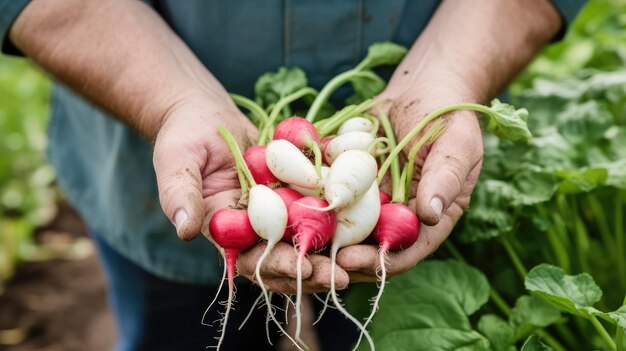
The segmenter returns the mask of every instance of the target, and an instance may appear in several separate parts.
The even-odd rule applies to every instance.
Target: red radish
[[[257,145],[251,147],[244,153],[243,158],[255,181],[258,184],[266,185],[272,188],[276,187],[281,183],[272,173],[266,163],[266,145]]]
[[[307,253],[311,250],[317,251],[325,247],[332,237],[336,227],[336,217],[333,211],[322,212],[310,209],[309,207],[325,207],[329,205],[323,200],[316,197],[305,197],[292,203],[288,210],[288,231],[293,232],[294,243],[298,252],[297,269],[297,287],[295,308],[296,312],[296,324],[295,339],[300,341],[301,323],[302,274],[302,263]]]
[[[379,191],[380,195],[380,201],[381,205],[389,204],[391,201],[391,196],[385,192],[381,191]]]
[[[301,193],[293,189],[284,187],[274,189],[274,192],[280,196],[284,203],[286,208],[289,209],[290,205],[295,201],[300,199],[304,197]],[[281,240],[287,243],[293,243],[293,236],[292,232],[288,227],[285,231],[283,236]]]
[[[255,233],[249,219],[248,214],[245,210],[229,208],[224,208],[217,211],[210,220],[209,227],[210,234],[216,244],[224,250],[224,255],[227,272],[229,293],[222,328],[221,335],[217,347],[219,349],[223,341],[234,294],[234,279],[236,267],[236,262],[239,252],[246,250],[255,245],[259,238]]]
[[[379,263],[381,272],[379,292],[374,300],[372,310],[369,316],[363,325],[364,329],[371,321],[378,308],[379,302],[385,287],[386,279],[385,257],[387,252],[392,251],[406,249],[415,244],[419,236],[420,223],[416,214],[404,204],[398,203],[390,203],[381,206],[380,214],[377,225],[374,229],[373,234],[374,238],[380,243],[379,252]]]
[[[312,123],[301,117],[294,116],[284,120],[276,126],[273,137],[273,140],[277,140],[282,139],[290,142],[304,152],[312,148],[313,144],[320,144],[320,137],[318,132]]]

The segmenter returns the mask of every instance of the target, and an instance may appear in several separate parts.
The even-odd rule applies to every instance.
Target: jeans
[[[205,350],[209,346],[215,346],[220,335],[220,320],[225,307],[217,303],[211,306],[203,320],[203,315],[208,305],[215,295],[218,286],[183,284],[164,280],[146,271],[118,253],[95,234],[93,237],[100,255],[108,282],[108,293],[109,303],[117,324],[118,340],[115,351]],[[260,293],[260,289],[244,279],[236,283],[236,300],[231,311],[224,340],[220,350],[276,350],[280,336],[276,325],[269,323],[269,333],[273,346],[269,344],[266,334],[266,308],[256,308],[242,330],[237,330]],[[320,322],[316,326],[319,344],[322,350],[336,351],[350,350],[358,335],[358,329],[335,310],[329,308]],[[225,301],[227,297],[227,289],[225,283],[217,301]],[[284,301],[276,296],[272,304],[282,308]],[[321,310],[321,304],[315,300],[314,307],[316,314]],[[285,314],[277,309],[276,318],[282,321]],[[210,325],[203,325],[201,321]]]

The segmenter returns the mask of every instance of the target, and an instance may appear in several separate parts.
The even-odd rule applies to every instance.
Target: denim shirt
[[[150,3],[225,87],[228,91],[251,96],[256,78],[265,72],[275,70],[281,66],[296,66],[305,70],[311,86],[318,89],[332,77],[352,67],[363,58],[370,43],[390,40],[408,47],[414,42],[433,14],[440,1],[430,0],[355,0],[347,1],[325,0],[312,1],[298,0],[188,0],[184,2],[172,0],[155,0]],[[152,161],[152,152],[150,144],[124,125],[57,82],[52,89],[52,114],[50,123],[48,157],[58,173],[58,181],[70,201],[86,221],[90,229],[123,255],[153,274],[174,281],[190,283],[216,283],[221,275],[219,255],[210,242],[201,236],[190,242],[182,242],[177,238],[174,227],[161,211]],[[8,27],[28,1],[24,0],[0,0],[0,39],[5,37]],[[571,20],[581,6],[581,1],[553,1],[566,20]],[[15,54],[15,49],[3,39],[3,51]]]

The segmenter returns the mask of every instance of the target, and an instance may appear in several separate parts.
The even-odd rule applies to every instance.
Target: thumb
[[[153,162],[156,174],[160,203],[164,212],[176,228],[178,237],[182,240],[190,240],[195,238],[200,232],[205,213],[201,185],[200,165],[192,158],[193,153],[188,150],[181,145],[173,145],[173,143],[164,142],[157,139],[154,151]]]
[[[448,120],[448,129],[432,146],[425,160],[422,170],[420,183],[417,188],[416,205],[416,211],[421,221],[428,225],[434,225],[438,223],[447,209],[462,195],[463,199],[459,203],[464,210],[469,205],[469,196],[474,185],[481,162],[483,153],[483,149],[481,132],[475,117],[467,114],[459,114]]]

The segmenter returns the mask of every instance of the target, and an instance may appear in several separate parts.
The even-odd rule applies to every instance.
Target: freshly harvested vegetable
[[[248,217],[248,213],[242,209],[224,208],[217,211],[210,220],[209,227],[210,234],[216,244],[224,250],[224,257],[228,283],[228,298],[222,326],[221,335],[217,347],[218,351],[223,341],[234,295],[234,281],[236,266],[236,261],[240,252],[248,249],[255,245],[259,238],[255,233]]]
[[[280,180],[286,183],[296,185],[308,189],[314,190],[320,188],[321,184],[320,178],[317,173],[315,167],[307,157],[293,144],[286,140],[281,139],[272,141],[267,145],[266,158],[267,165],[273,174]]]
[[[337,135],[341,135],[347,133],[357,131],[363,132],[370,133],[374,130],[374,124],[370,119],[363,117],[357,116],[349,119],[341,125],[337,132]]]
[[[375,156],[376,151],[374,147],[372,147],[376,139],[371,133],[360,131],[353,131],[338,135],[329,142],[324,149],[324,158],[325,162],[332,165],[334,161],[339,155],[348,150],[360,150],[368,152],[373,156]]]
[[[377,166],[376,161],[371,155],[364,151],[358,150],[349,150],[340,154],[331,165],[329,173],[324,182],[324,196],[330,205],[319,210],[326,211],[349,206],[359,199],[360,196],[366,193],[373,183],[376,177]]]
[[[276,178],[267,165],[266,160],[266,145],[256,145],[247,149],[243,156],[245,162],[256,183],[259,184],[265,185],[271,188],[274,188],[280,185],[280,181]]]
[[[323,249],[331,239],[336,227],[336,220],[335,213],[331,211],[323,212],[313,210],[309,207],[324,207],[328,205],[325,201],[316,197],[305,197],[293,202],[289,207],[288,216],[288,229],[292,234],[295,247],[298,252],[297,269],[297,287],[295,308],[296,312],[296,324],[295,339],[300,341],[301,325],[302,320],[301,313],[302,305],[301,301],[302,295],[302,266],[304,258],[309,251],[315,251]]]
[[[371,349],[375,349],[373,342],[368,332],[358,320],[348,313],[338,300],[335,284],[335,269],[337,252],[344,247],[360,243],[368,237],[376,225],[381,209],[379,190],[376,183],[372,183],[366,193],[357,201],[353,205],[343,208],[337,212],[337,227],[332,239],[331,254],[331,288],[330,293],[335,307],[347,318],[353,322],[361,331],[361,335],[365,335]]]

